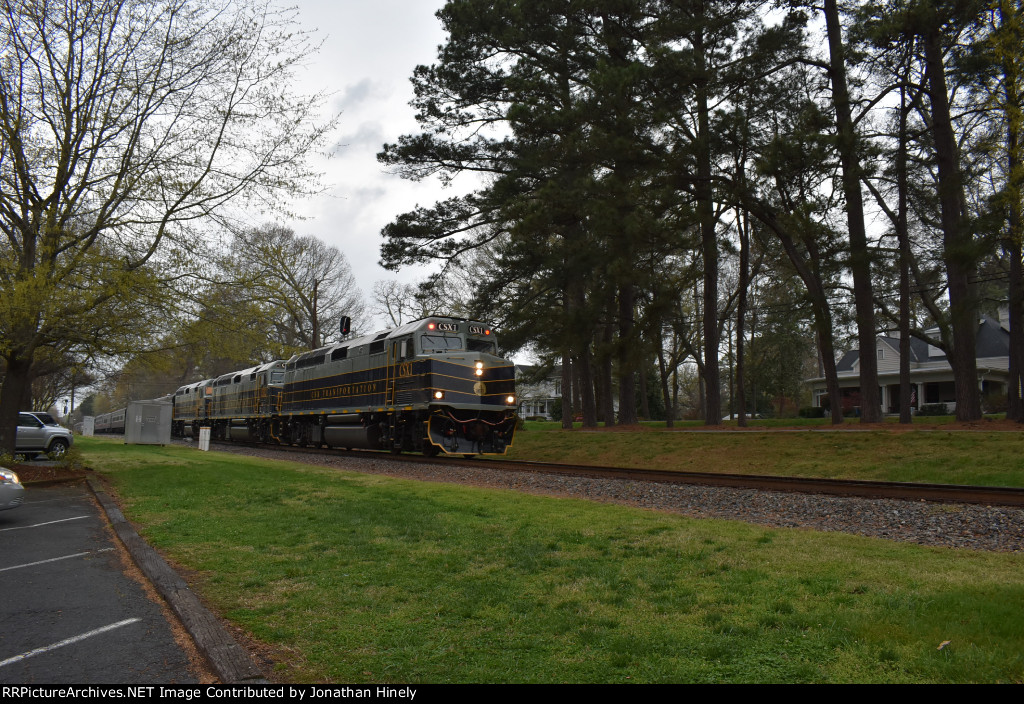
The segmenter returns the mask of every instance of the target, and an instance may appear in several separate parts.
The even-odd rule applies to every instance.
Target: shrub
[[[982,403],[983,408],[986,413],[1005,413],[1008,409],[1008,400],[1005,393],[992,392],[985,394]]]
[[[63,456],[58,461],[58,466],[68,469],[83,467],[83,457],[80,449],[77,445],[69,448]]]

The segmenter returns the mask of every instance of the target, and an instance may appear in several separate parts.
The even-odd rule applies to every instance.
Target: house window
[[[877,358],[881,360],[882,359],[884,359],[884,352],[883,348],[878,348],[877,351]]]

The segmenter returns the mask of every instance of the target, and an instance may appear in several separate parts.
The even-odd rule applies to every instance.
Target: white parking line
[[[63,522],[88,518],[90,516],[77,516],[79,517],[68,518],[26,526],[19,526],[1,529],[0,532],[22,529],[39,527]]]
[[[35,655],[40,654],[68,645],[78,642],[93,636],[141,621],[141,618],[134,618],[125,620],[76,636],[66,639],[54,644],[35,649],[2,661],[0,661],[0,667],[15,663]]]
[[[25,564],[12,566],[8,567],[0,568],[0,572],[34,566],[82,556],[90,555],[113,550],[115,548],[109,547],[111,548],[104,548],[94,551],[90,551],[73,554]]]

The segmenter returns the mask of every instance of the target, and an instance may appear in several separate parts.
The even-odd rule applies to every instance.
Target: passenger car
[[[23,455],[28,459],[32,459],[38,453],[48,453],[55,457],[62,457],[73,444],[73,436],[70,430],[59,425],[47,412],[19,412],[16,442],[16,453]]]
[[[24,493],[24,489],[17,475],[13,472],[4,468],[0,468],[0,510],[4,510],[16,508],[22,504]]]

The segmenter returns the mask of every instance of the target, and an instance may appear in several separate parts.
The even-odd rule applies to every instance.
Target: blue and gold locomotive
[[[512,441],[517,421],[513,363],[498,356],[494,333],[485,323],[448,317],[431,317],[375,334],[352,339],[298,355],[179,388],[174,395],[174,434],[196,434],[201,426],[210,427],[214,438],[306,445],[422,452],[430,456],[440,452],[464,454],[503,454]]]

